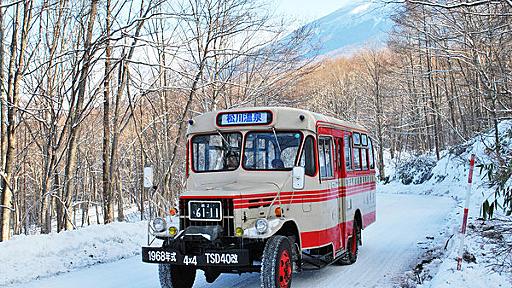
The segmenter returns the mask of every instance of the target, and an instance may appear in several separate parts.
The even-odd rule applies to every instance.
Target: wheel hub
[[[290,256],[288,252],[289,251],[283,250],[280,256],[279,261],[279,273],[278,277],[280,288],[288,288],[291,278],[292,272],[292,268]]]

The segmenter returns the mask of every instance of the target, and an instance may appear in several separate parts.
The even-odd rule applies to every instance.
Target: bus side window
[[[314,146],[314,139],[312,136],[308,136],[305,141],[304,144],[301,157],[300,160],[300,166],[305,167],[305,174],[309,176],[314,176],[316,173],[316,166]]]
[[[351,171],[352,169],[352,163],[351,144],[351,136],[349,135],[345,135],[344,138],[344,150],[345,166],[347,171]]]
[[[372,140],[371,138],[368,138],[369,159],[370,163],[370,169],[374,169],[375,168],[374,153],[373,149]]]
[[[367,152],[368,150],[364,147],[362,148],[361,149],[361,156],[362,170],[368,170],[368,165]]]
[[[324,143],[325,147],[324,146],[326,165],[326,177],[333,177],[333,168],[332,149],[332,142],[331,138],[326,138]]]
[[[318,148],[319,162],[319,166],[320,174],[321,178],[325,177],[324,175],[326,174],[325,159],[324,144],[324,140],[323,138],[319,138],[318,141]]]
[[[360,149],[361,141],[360,134],[358,133],[354,133],[353,136],[353,143],[354,163],[354,170],[361,170],[361,156],[360,152],[361,148]]]
[[[323,178],[329,178],[333,177],[333,173],[332,150],[332,143],[331,138],[323,137],[319,139],[318,144],[320,173],[320,177]]]
[[[336,148],[335,152],[336,166],[336,170],[338,173],[341,172],[342,168],[342,144],[343,140],[340,138],[336,138]]]
[[[362,170],[368,170],[368,146],[367,148],[368,142],[368,138],[366,134],[361,134],[361,156]]]

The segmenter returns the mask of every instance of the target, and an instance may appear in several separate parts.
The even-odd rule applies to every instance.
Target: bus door
[[[343,238],[340,227],[341,220],[343,216],[340,212],[340,207],[343,205],[340,201],[340,164],[341,162],[339,153],[341,148],[338,140],[342,139],[342,131],[329,127],[319,127],[318,129],[319,165],[319,175],[327,190],[329,194],[336,202],[331,204],[330,211],[332,218],[329,220],[332,226],[335,226],[336,236],[335,234],[335,239],[332,239],[335,252],[343,247]]]
[[[346,248],[345,245],[347,236],[347,232],[351,232],[352,230],[348,231],[346,226],[347,218],[347,208],[352,208],[347,206],[347,186],[348,182],[347,180],[348,172],[352,170],[352,162],[351,133],[352,132],[344,131],[343,132],[337,143],[339,144],[340,148],[339,154],[340,164],[339,175],[340,187],[339,200],[340,204],[339,208],[340,218],[341,227],[342,241],[342,247]]]
[[[343,131],[335,131],[338,133],[333,133],[334,137],[335,149],[335,157],[336,163],[336,171],[335,175],[338,195],[337,199],[338,203],[338,225],[340,234],[339,237],[340,242],[338,247],[343,248],[344,244],[344,238],[345,233],[344,224],[346,215],[345,214],[345,198],[340,196],[344,195],[343,194],[343,169],[344,165],[343,154]]]

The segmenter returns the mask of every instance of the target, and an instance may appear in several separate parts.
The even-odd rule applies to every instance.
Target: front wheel
[[[180,266],[168,264],[159,264],[159,275],[160,283],[162,288],[192,288],[195,280],[196,272],[196,268],[185,266]]]
[[[268,239],[264,249],[261,270],[261,288],[287,288],[291,287],[292,275],[293,269],[291,244],[289,239],[284,236],[277,235]]]

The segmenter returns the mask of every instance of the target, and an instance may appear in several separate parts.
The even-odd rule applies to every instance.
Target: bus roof
[[[363,126],[313,112],[301,109],[286,107],[246,107],[233,109],[208,112],[193,118],[189,123],[187,131],[187,135],[191,134],[211,132],[218,130],[222,131],[229,130],[268,130],[271,126],[278,130],[308,130],[316,132],[317,126],[332,127],[338,128],[342,130],[353,130],[366,133],[368,131]],[[255,124],[226,126],[218,125],[218,119],[222,114],[233,113],[238,112],[271,112],[271,122],[267,124]],[[304,116],[302,121],[300,116]]]

